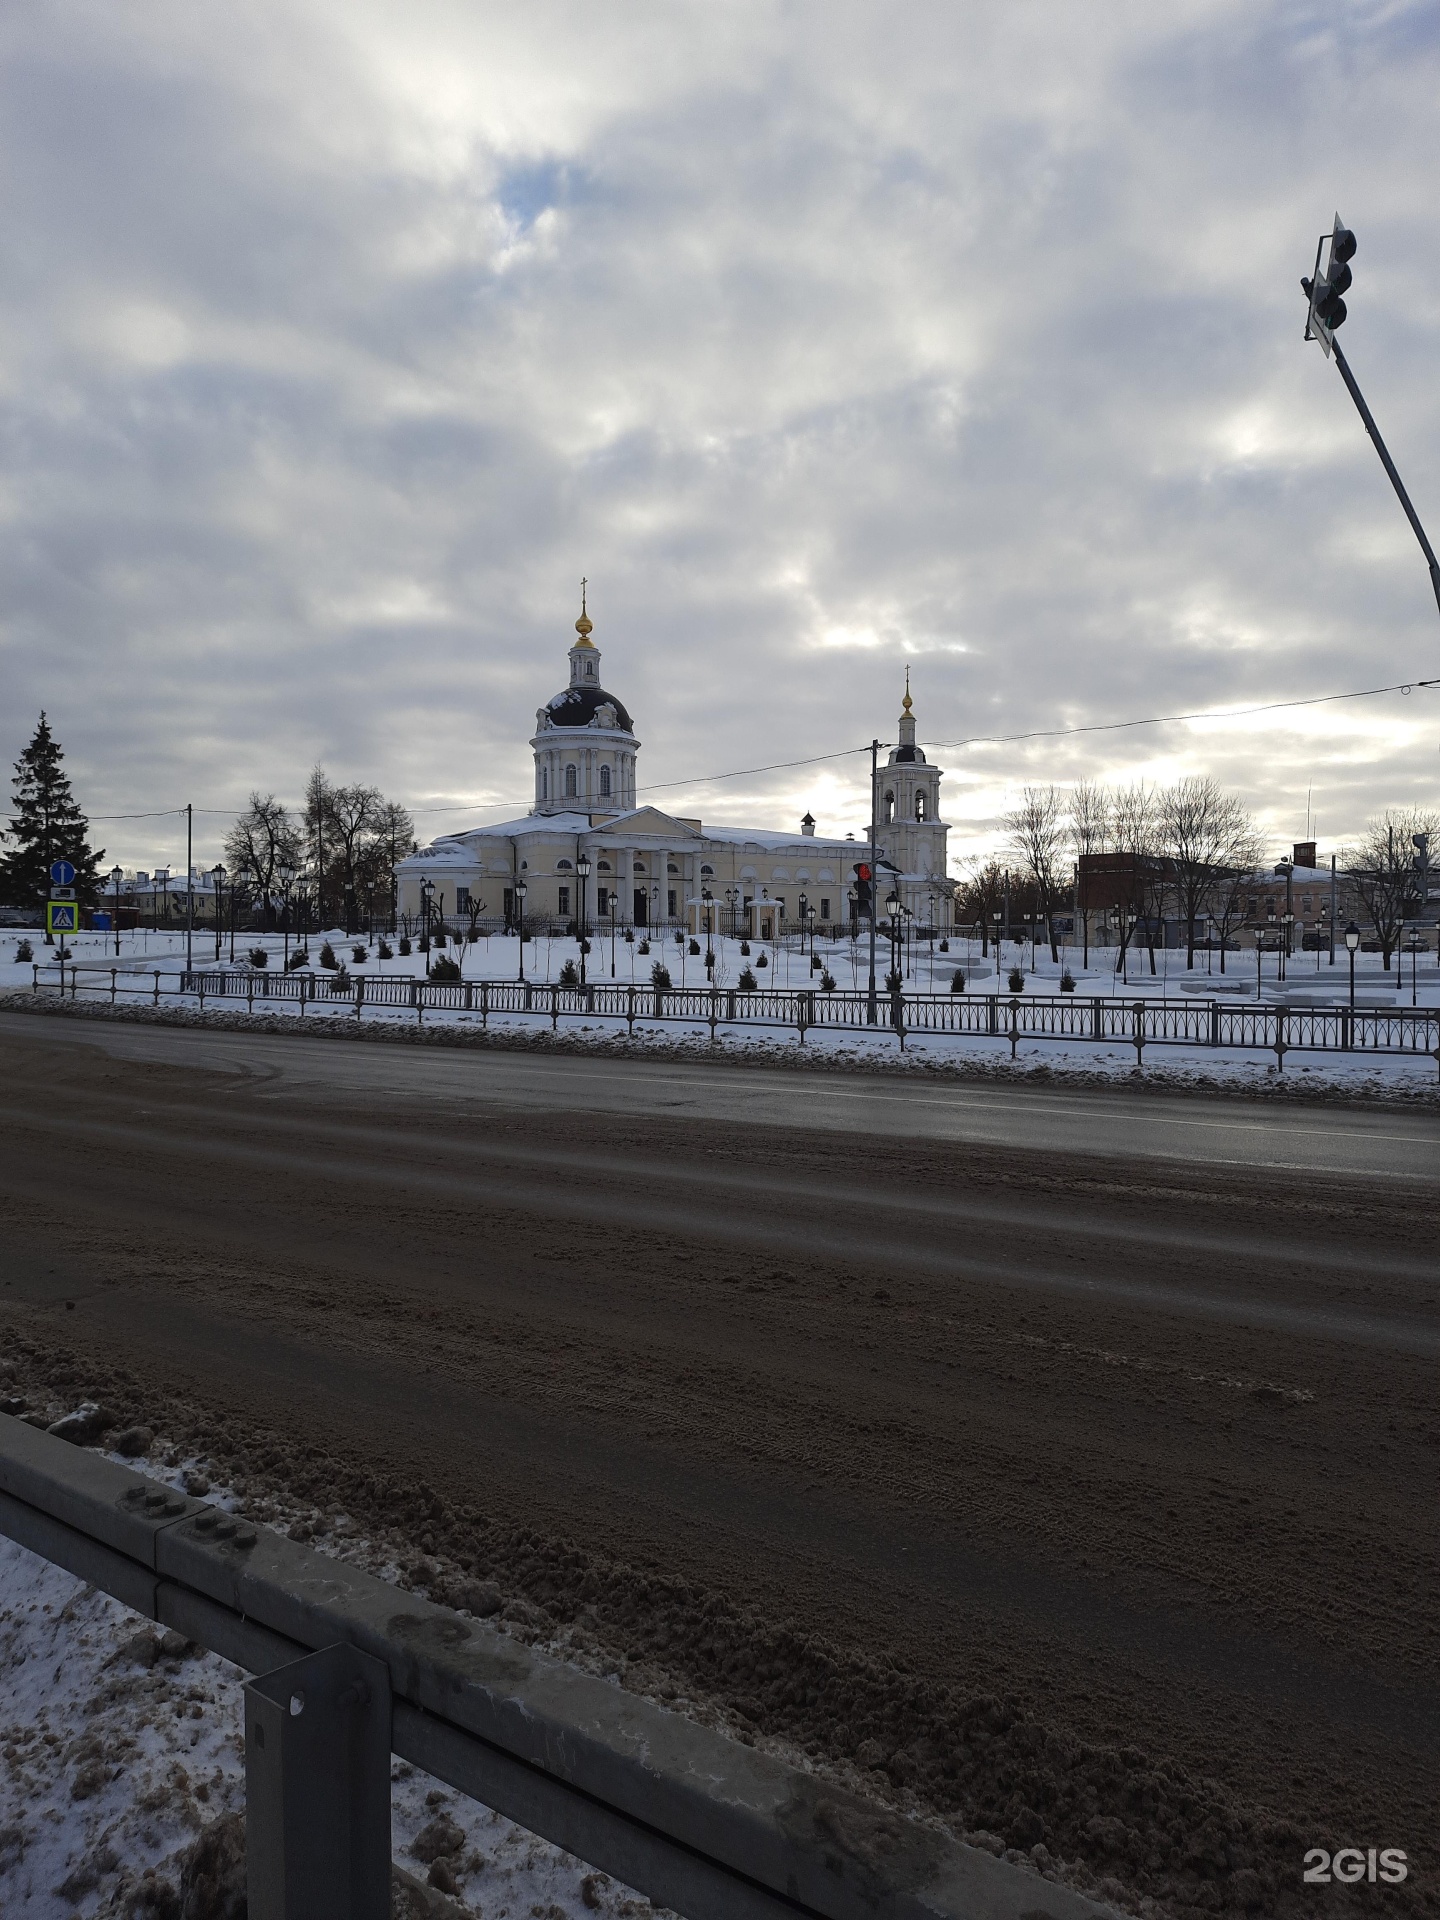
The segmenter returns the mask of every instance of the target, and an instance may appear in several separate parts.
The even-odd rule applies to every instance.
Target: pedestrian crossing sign
[[[79,927],[78,906],[74,901],[59,901],[51,899],[47,906],[47,931],[51,934],[77,932]]]

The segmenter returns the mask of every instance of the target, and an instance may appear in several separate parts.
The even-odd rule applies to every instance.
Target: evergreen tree
[[[93,904],[102,888],[97,866],[105,851],[93,852],[88,844],[88,822],[75,801],[68,776],[63,770],[63,754],[42,711],[35,733],[15,764],[13,817],[0,835],[8,845],[0,861],[0,898],[13,907],[42,910],[50,890],[50,866],[63,858],[76,868],[75,891],[80,902]]]

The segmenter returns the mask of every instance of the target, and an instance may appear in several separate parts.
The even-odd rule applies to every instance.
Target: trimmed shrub
[[[762,949],[756,959],[756,967],[760,969],[764,969],[768,967],[769,963],[768,957]]]
[[[365,963],[369,957],[368,950],[365,945],[357,943],[352,950],[352,960],[357,963]]]
[[[15,958],[17,962],[33,962],[33,950],[32,943],[28,940],[21,940],[16,946]]]
[[[387,960],[393,957],[393,951],[387,942],[382,938],[378,944],[377,951],[377,957],[382,960]]]
[[[672,986],[672,981],[669,969],[658,959],[651,968],[651,983],[658,990],[669,990]]]
[[[286,970],[291,972],[309,965],[308,950],[302,947],[297,947],[286,964]]]
[[[1060,983],[1060,992],[1074,993],[1076,989],[1076,981],[1071,971],[1067,967],[1062,975]]]
[[[746,940],[742,940],[739,947],[740,954],[744,957],[749,957],[751,952],[750,943]]]
[[[892,968],[885,976],[885,988],[886,992],[893,995],[903,991],[903,974]]]
[[[701,949],[698,940],[692,938],[689,942],[688,947],[688,954],[692,956],[699,956]]]
[[[557,978],[557,984],[566,987],[576,987],[580,984],[578,969],[575,960],[567,959],[562,965]]]
[[[638,945],[637,950],[638,955],[644,956],[648,956],[651,950],[648,939],[641,939]]]
[[[828,994],[836,990],[836,981],[827,968],[821,974],[821,990]]]
[[[942,938],[938,944],[939,951],[943,953],[948,953],[950,949],[950,944],[948,939]]]
[[[262,947],[255,947],[250,950],[247,957],[252,968],[263,970],[268,966],[268,951]]]
[[[417,943],[419,952],[423,954],[428,953],[431,949],[431,941],[428,935],[421,937]]]
[[[434,938],[434,944],[437,949],[443,949],[447,944],[447,935],[443,929],[437,929]]]
[[[461,978],[461,968],[455,961],[447,956],[439,956],[430,964],[427,977],[433,982],[458,982]]]
[[[749,992],[757,990],[757,982],[755,973],[747,966],[741,972],[738,978],[737,985],[739,990]]]
[[[623,932],[623,939],[626,944],[634,944],[635,938],[633,929],[627,926]]]
[[[964,992],[966,987],[966,976],[963,969],[958,968],[953,972],[950,988],[951,994],[959,994]]]
[[[402,957],[409,957],[412,951],[412,945],[409,937],[401,937],[399,944],[399,952]]]
[[[1024,990],[1025,982],[1024,970],[1019,966],[1012,966],[1008,975],[1008,983],[1009,991],[1013,994],[1018,994]]]
[[[319,958],[319,967],[333,972],[339,967],[339,963],[331,945],[328,940],[323,943]]]

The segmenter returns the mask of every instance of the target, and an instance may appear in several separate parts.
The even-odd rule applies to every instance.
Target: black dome
[[[910,763],[926,764],[923,753],[913,745],[902,745],[896,749],[891,758],[893,764]]]
[[[633,723],[627,710],[616,697],[599,688],[585,688],[572,686],[553,697],[547,704],[546,710],[554,726],[588,727],[599,707],[607,704],[614,708],[619,727],[628,732],[633,732]]]

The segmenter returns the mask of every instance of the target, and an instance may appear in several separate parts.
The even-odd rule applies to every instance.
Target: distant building
[[[427,881],[433,910],[453,925],[471,916],[488,925],[516,925],[522,908],[527,927],[574,922],[582,907],[577,863],[583,854],[592,863],[583,906],[590,929],[686,926],[691,931],[737,932],[764,939],[800,925],[803,911],[831,927],[850,922],[854,864],[868,858],[866,837],[820,837],[808,812],[795,830],[716,826],[637,802],[636,761],[641,746],[625,703],[603,687],[592,624],[582,607],[565,688],[537,710],[534,735],[534,803],[527,816],[439,837],[397,866],[400,913],[416,921],[422,914]],[[948,828],[940,816],[940,769],[930,766],[917,744],[908,676],[897,742],[880,774],[877,849],[894,870],[881,869],[876,893],[882,918],[887,893],[898,889],[917,926],[950,930],[954,889],[946,877]]]

